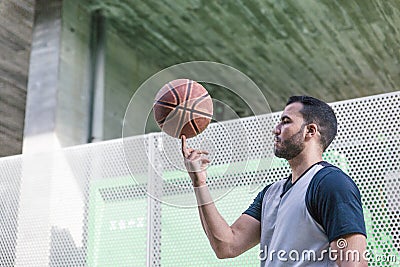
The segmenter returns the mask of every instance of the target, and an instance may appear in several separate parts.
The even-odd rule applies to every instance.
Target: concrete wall
[[[13,155],[22,153],[22,142],[24,125],[25,107],[30,53],[31,45],[32,30],[34,18],[34,0],[4,0],[0,2],[0,157]]]
[[[126,43],[121,37],[121,33],[117,31],[108,24],[106,39],[106,60],[104,98],[104,139],[108,140],[122,137],[122,129],[125,112],[131,98],[139,87],[144,82],[152,75],[161,70],[154,58],[149,58],[142,54],[130,44]],[[154,130],[158,130],[158,127],[154,123],[150,127]],[[155,121],[151,117],[149,121],[151,123]]]
[[[56,120],[56,130],[61,146],[68,146],[87,143],[89,122],[90,82],[90,51],[91,17],[88,9],[85,8],[85,1],[71,0],[63,2],[61,42],[59,86],[58,95],[58,102]]]
[[[35,15],[35,20],[33,32],[32,48],[30,62],[28,87],[25,118],[24,136],[23,153],[29,153],[52,149],[59,147],[57,139],[54,135],[56,111],[58,103],[57,99],[58,85],[60,43],[61,21],[61,14],[62,0],[55,0],[50,2],[45,0],[36,0]]]

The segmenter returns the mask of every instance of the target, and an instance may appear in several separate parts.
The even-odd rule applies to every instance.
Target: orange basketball
[[[200,84],[195,81],[184,79],[177,79],[165,84],[156,95],[153,108],[154,112],[154,118],[159,126],[164,132],[173,137],[180,138],[182,134],[189,138],[193,137],[205,130],[212,118],[213,112],[213,105],[212,100],[206,89]]]

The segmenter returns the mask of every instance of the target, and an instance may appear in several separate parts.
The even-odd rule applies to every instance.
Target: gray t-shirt
[[[293,185],[290,177],[267,186],[260,192],[254,201],[244,213],[256,218],[261,222],[260,256],[262,266],[335,266],[334,260],[329,253],[329,243],[345,234],[358,233],[366,235],[365,226],[361,203],[361,198],[358,188],[352,180],[338,168],[324,162],[320,162],[310,167]]]

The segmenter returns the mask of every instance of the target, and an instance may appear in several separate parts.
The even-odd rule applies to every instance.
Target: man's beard
[[[290,160],[294,158],[302,152],[304,148],[304,144],[302,141],[302,136],[305,125],[302,125],[301,129],[295,134],[294,134],[288,139],[280,143],[280,148],[274,147],[274,153],[276,157],[287,159],[285,160]]]

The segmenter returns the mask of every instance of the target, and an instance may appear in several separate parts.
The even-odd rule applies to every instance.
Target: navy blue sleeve
[[[325,230],[330,242],[344,235],[349,234],[359,233],[366,236],[366,232],[360,193],[354,181],[342,171],[337,168],[329,168],[330,170],[322,175],[316,175],[310,184],[306,196],[306,202],[307,208],[311,215]]]
[[[262,205],[263,200],[265,193],[267,190],[271,185],[272,184],[268,184],[262,191],[261,190],[258,194],[251,205],[250,205],[248,209],[241,214],[246,214],[258,220],[259,221],[261,221]]]

